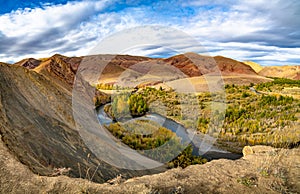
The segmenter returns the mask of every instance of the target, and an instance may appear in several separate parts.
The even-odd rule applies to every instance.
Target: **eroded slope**
[[[128,177],[133,176],[137,176],[150,172],[143,172],[118,169],[96,158],[83,141],[75,127],[73,118],[71,93],[65,88],[58,85],[54,81],[26,68],[18,66],[12,66],[5,64],[0,64],[0,133],[2,136],[2,140],[12,153],[17,157],[20,162],[26,165],[35,173],[42,175],[54,175],[57,168],[71,168],[67,174],[71,177],[80,177],[91,178],[94,172],[93,181],[102,182],[108,179],[112,178],[121,173]],[[90,173],[86,173],[89,169]]]

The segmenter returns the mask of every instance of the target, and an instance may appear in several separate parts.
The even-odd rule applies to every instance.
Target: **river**
[[[202,134],[192,132],[188,130],[182,125],[171,119],[165,117],[161,115],[154,113],[147,113],[146,115],[125,121],[125,122],[129,122],[135,120],[149,120],[154,121],[161,125],[161,126],[166,128],[174,132],[177,136],[181,138],[182,143],[191,143],[193,147],[193,155],[200,155],[209,160],[224,158],[229,159],[238,159],[243,155],[232,153],[212,145],[215,140],[209,136],[205,136]],[[106,113],[104,109],[105,104],[97,109],[97,114],[100,124],[104,125],[108,125],[114,122]]]

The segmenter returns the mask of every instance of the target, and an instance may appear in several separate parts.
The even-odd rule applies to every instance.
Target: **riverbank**
[[[163,116],[159,114],[150,112],[145,115],[140,117],[131,118],[131,119],[128,118],[122,122],[129,122],[135,120],[150,120],[155,122],[159,124],[159,125],[168,129],[175,133],[176,135],[182,139],[182,144],[191,143],[193,147],[193,155],[201,156],[209,160],[220,159],[224,158],[225,159],[232,159],[232,160],[240,158],[243,155],[229,152],[226,150],[221,149],[213,145],[216,140],[202,134],[194,133],[186,129],[182,124],[178,123],[174,120]],[[105,104],[97,108],[97,113],[100,124],[104,125],[108,125],[115,122],[104,110]]]

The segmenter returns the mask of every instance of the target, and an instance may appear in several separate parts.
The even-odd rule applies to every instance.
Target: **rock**
[[[244,157],[248,155],[254,154],[255,152],[255,154],[268,153],[276,153],[276,149],[272,147],[268,146],[258,145],[256,146],[245,146],[242,151]]]
[[[252,148],[249,146],[245,146],[242,151],[244,157],[248,155],[250,155],[254,153]]]
[[[126,179],[123,178],[121,174],[117,176],[117,177],[107,181],[107,183],[111,184],[111,185],[115,184],[119,184],[123,182],[125,182]]]
[[[251,147],[254,153],[262,153],[271,152],[275,152],[276,150],[275,148],[268,146],[259,145]]]

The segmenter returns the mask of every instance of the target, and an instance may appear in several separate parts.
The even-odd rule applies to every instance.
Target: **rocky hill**
[[[80,65],[82,58],[78,57],[67,57],[60,55],[57,54],[45,60],[38,66],[34,68],[34,71],[39,72],[37,73],[42,74],[45,76],[49,76],[53,78],[52,80],[61,81],[60,84],[65,83],[66,83],[71,86],[73,85],[74,78],[78,67]]]
[[[174,56],[163,60],[165,63],[173,66],[181,70],[182,72],[190,77],[199,76],[207,73],[212,71],[213,70],[209,68],[213,68],[213,61],[208,61],[212,58],[208,57],[204,57],[206,56],[201,57],[201,60],[198,60],[200,55],[198,55],[194,53],[186,53],[188,54],[183,54]],[[197,66],[195,63],[197,59]],[[202,66],[201,67],[201,68],[198,67]]]

